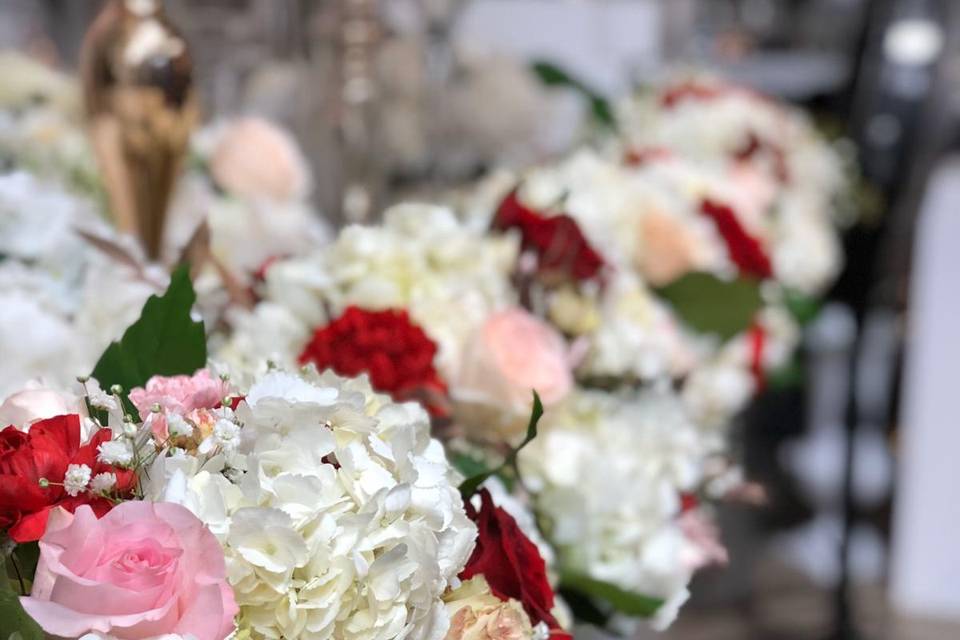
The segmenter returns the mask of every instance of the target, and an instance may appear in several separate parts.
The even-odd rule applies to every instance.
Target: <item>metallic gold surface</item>
[[[139,237],[149,258],[156,259],[160,255],[167,209],[188,145],[191,132],[199,117],[193,81],[193,66],[186,42],[168,21],[159,0],[110,0],[93,23],[85,38],[81,58],[85,102],[91,135],[110,200],[111,211],[118,227]]]

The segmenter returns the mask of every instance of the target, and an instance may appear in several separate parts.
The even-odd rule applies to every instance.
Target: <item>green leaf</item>
[[[127,412],[135,414],[135,409],[126,397],[130,390],[144,385],[154,375],[169,375],[190,374],[206,365],[206,342],[203,323],[192,319],[190,313],[196,297],[190,278],[187,265],[181,265],[172,274],[168,290],[161,296],[152,296],[147,300],[138,320],[127,329],[119,342],[113,342],[99,359],[92,373],[105,391],[113,385],[120,385],[123,389],[122,395]]]
[[[788,362],[782,366],[770,372],[766,376],[766,384],[767,388],[774,390],[794,389],[799,387],[804,383],[805,369],[801,360],[795,356]]]
[[[458,452],[450,452],[448,455],[451,464],[466,478],[468,478],[488,471],[489,467],[480,459],[468,453],[456,451]]]
[[[0,638],[6,639],[14,637],[24,640],[44,640],[44,633],[40,626],[26,613],[21,604],[19,598],[10,581],[6,579],[0,579]]]
[[[652,617],[664,603],[662,599],[636,594],[625,590],[613,584],[595,579],[578,573],[562,573],[560,582],[561,588],[577,592],[604,602],[617,611],[632,617]]]
[[[537,425],[543,414],[543,406],[539,396],[535,390],[533,396],[533,406],[525,437],[519,446],[511,450],[501,465],[496,468],[484,470],[469,477],[460,484],[459,490],[464,500],[469,499],[488,478],[499,473],[504,469],[515,464],[519,452],[537,436]]]
[[[718,335],[721,339],[726,340],[749,328],[763,304],[758,281],[744,278],[728,281],[704,272],[691,272],[657,290],[660,296],[667,300],[681,319],[694,330],[702,333]]]
[[[568,87],[582,94],[590,104],[592,115],[599,123],[612,129],[616,129],[616,120],[608,100],[592,89],[587,84],[571,75],[559,67],[551,63],[543,61],[537,61],[532,64],[532,69],[544,85]]]
[[[13,554],[19,568],[25,580],[30,579],[35,575],[40,553],[38,541],[26,543],[21,543],[16,546]]]
[[[568,606],[574,618],[578,623],[589,624],[601,628],[606,627],[610,616],[610,611],[604,611],[587,595],[575,590],[565,588],[561,586],[558,590],[558,594]]]
[[[787,309],[798,323],[802,326],[809,324],[818,314],[820,310],[820,305],[819,300],[814,297],[792,289],[786,289],[784,292],[784,303]]]

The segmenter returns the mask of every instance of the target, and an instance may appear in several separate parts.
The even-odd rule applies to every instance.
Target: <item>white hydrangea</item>
[[[547,412],[541,424],[540,434],[521,454],[520,461],[525,483],[534,494],[537,511],[547,524],[547,535],[556,548],[560,570],[581,573],[635,592],[668,599],[677,597],[686,587],[693,571],[684,560],[690,545],[676,521],[681,505],[681,493],[695,489],[702,479],[702,463],[709,453],[720,448],[720,439],[697,429],[679,398],[669,391],[650,390],[630,395],[615,395],[597,391],[579,391],[562,405]]]
[[[241,609],[239,624],[259,638],[345,639],[444,638],[448,622],[441,596],[462,569],[473,548],[476,530],[466,514],[441,444],[430,437],[428,415],[416,404],[396,404],[372,392],[365,380],[348,380],[309,372],[299,375],[274,370],[256,381],[234,414],[242,426],[240,446],[235,453],[206,460],[188,455],[158,459],[151,469],[147,496],[182,503],[204,520],[224,544],[229,578]]]
[[[598,318],[596,325],[588,334],[589,349],[578,370],[582,375],[647,380],[651,380],[669,376],[680,376],[691,370],[701,357],[699,345],[684,329],[665,304],[650,291],[634,273],[619,272],[614,275],[602,294],[597,310]]]

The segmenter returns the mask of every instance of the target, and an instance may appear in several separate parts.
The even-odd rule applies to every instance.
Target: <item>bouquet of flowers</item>
[[[82,378],[82,397],[60,400],[75,409],[68,412],[47,402],[54,391],[23,391],[3,403],[18,410],[17,421],[0,432],[0,527],[9,541],[4,547],[10,580],[0,581],[3,593],[22,592],[1,598],[0,632],[30,639],[43,637],[224,639],[229,636],[259,638],[567,638],[539,549],[478,482],[464,482],[430,432],[428,413],[417,403],[397,403],[373,390],[365,377],[347,379],[309,367],[296,373],[274,368],[243,388],[202,366],[206,361],[203,327],[189,316],[194,297],[185,269],[175,273],[165,295],[149,299],[139,320],[99,360],[91,378]]]
[[[523,274],[517,274],[521,240],[457,221],[449,209],[405,203],[387,211],[380,226],[348,226],[326,250],[296,259],[273,261],[265,271],[256,308],[232,314],[233,329],[217,339],[216,357],[238,371],[265,372],[271,368],[310,364],[343,375],[368,374],[373,388],[398,400],[417,399],[428,409],[436,432],[464,472],[496,466],[507,456],[490,489],[510,502],[534,539],[541,538],[556,582],[562,589],[596,602],[605,617],[618,611],[631,617],[653,617],[660,626],[668,625],[686,594],[686,586],[697,568],[724,558],[714,532],[706,524],[695,532],[684,528],[685,520],[701,522],[707,513],[695,498],[717,474],[709,470],[711,460],[722,457],[725,447],[723,432],[699,418],[687,399],[667,386],[650,393],[593,391],[576,386],[578,363],[585,355],[580,339],[560,331],[528,305]],[[623,480],[636,488],[626,500],[585,512],[583,492],[606,481],[610,459],[622,460]],[[545,408],[539,436],[531,441],[527,421],[530,388],[536,390]],[[617,539],[642,519],[646,530],[629,539]],[[586,457],[581,464],[570,464],[579,449]],[[649,326],[654,340],[662,334],[661,327]],[[622,573],[612,573],[607,562],[621,565]],[[625,512],[635,513],[636,522],[623,519]],[[572,533],[572,521],[583,526]]]

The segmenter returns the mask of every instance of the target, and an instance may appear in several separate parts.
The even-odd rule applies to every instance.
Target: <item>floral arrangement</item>
[[[91,378],[82,378],[82,396],[49,401],[53,391],[26,390],[7,399],[3,409],[17,408],[17,422],[0,431],[0,527],[9,541],[5,548],[11,581],[2,581],[4,591],[21,590],[21,597],[1,599],[0,631],[29,639],[42,637],[223,639],[228,636],[260,638],[568,638],[540,550],[486,489],[466,488],[439,441],[431,437],[429,416],[417,402],[397,403],[373,390],[365,377],[346,379],[310,366],[295,373],[274,368],[241,390],[227,377],[202,368],[190,374],[150,375],[150,369],[183,370],[205,360],[202,326],[189,318],[194,296],[185,270],[179,270],[164,296],[150,298],[139,320],[100,359]],[[127,392],[119,382],[146,378]],[[78,407],[75,413],[59,414],[66,405]],[[157,332],[157,322],[174,325]]]
[[[215,357],[237,370],[264,372],[275,366],[313,365],[343,375],[369,374],[372,387],[397,401],[417,399],[431,416],[434,430],[464,473],[494,466],[511,490],[498,487],[532,538],[539,541],[558,587],[592,601],[621,626],[627,618],[652,617],[661,629],[673,620],[696,568],[725,559],[708,523],[692,534],[682,523],[708,519],[709,507],[692,501],[695,494],[718,498],[725,492],[709,492],[704,488],[725,470],[723,431],[700,417],[691,399],[666,386],[657,393],[614,393],[588,390],[576,382],[585,353],[583,340],[552,325],[525,297],[535,291],[524,283],[532,276],[516,272],[522,251],[536,251],[536,241],[573,230],[567,248],[533,274],[551,283],[594,279],[599,288],[608,263],[591,249],[572,218],[539,234],[534,229],[528,250],[525,236],[496,233],[458,221],[449,209],[405,203],[387,211],[380,226],[347,226],[326,250],[299,258],[273,261],[265,271],[256,307],[233,315],[234,328],[219,340]],[[623,482],[637,488],[627,501],[584,512],[585,491],[606,481],[612,459],[624,471]],[[546,409],[538,438],[528,441],[529,389],[536,389]],[[635,527],[623,514],[632,513],[649,531],[618,543],[616,530]],[[579,465],[565,458],[598,446],[597,440],[611,443]],[[604,565],[614,556],[629,575],[612,573]],[[537,223],[522,210],[516,213],[521,223]],[[570,533],[571,520],[584,525],[578,534]],[[673,322],[665,305],[663,319]]]
[[[97,192],[70,178],[90,150],[62,153],[41,135],[7,143],[6,134],[30,132],[17,98],[1,105],[14,118],[8,130],[0,116],[0,149],[21,172],[1,177],[0,241],[0,351],[13,354],[0,379],[0,529],[10,581],[0,581],[0,635],[114,638],[564,639],[578,623],[629,632],[640,618],[663,630],[675,618],[697,569],[728,560],[711,517],[714,502],[744,493],[745,481],[727,449],[727,428],[740,410],[793,357],[806,311],[840,269],[834,202],[843,189],[839,157],[799,114],[749,92],[705,77],[639,96],[619,107],[620,137],[517,174],[495,174],[455,208],[405,203],[386,210],[380,225],[347,227],[330,241],[307,201],[311,174],[290,136],[257,117],[215,123],[195,137],[190,165],[172,203],[165,261],[195,260],[193,275],[146,264],[138,248],[99,219]],[[46,109],[66,113],[70,83],[48,81]],[[79,393],[62,393],[82,371]]]

